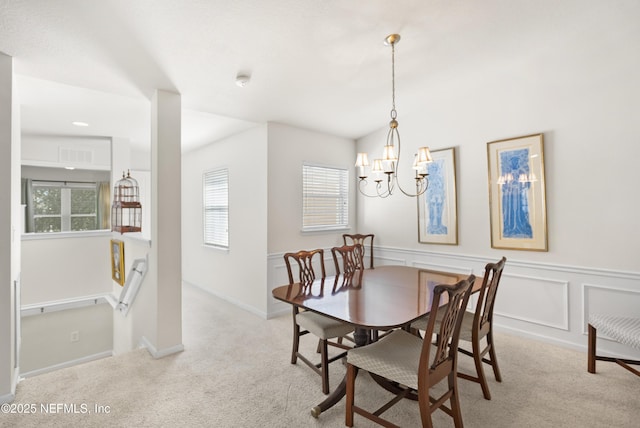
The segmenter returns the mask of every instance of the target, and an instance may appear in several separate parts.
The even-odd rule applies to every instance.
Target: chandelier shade
[[[371,171],[375,185],[375,193],[369,194],[364,190],[368,183],[367,167],[370,166],[367,153],[358,153],[355,165],[358,169],[359,184],[358,189],[363,196],[384,198],[391,195],[397,187],[406,196],[415,197],[424,193],[428,187],[428,175],[427,164],[433,161],[428,147],[420,147],[415,155],[413,165],[416,189],[415,193],[404,190],[398,181],[398,168],[401,152],[400,136],[398,128],[397,113],[395,106],[395,45],[400,41],[400,34],[391,34],[385,38],[385,44],[392,47],[392,108],[390,114],[391,118],[386,143],[383,149],[382,158],[374,159]]]

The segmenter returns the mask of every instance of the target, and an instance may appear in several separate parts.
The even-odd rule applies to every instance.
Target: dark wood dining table
[[[367,345],[371,336],[370,331],[385,330],[404,327],[429,313],[435,286],[439,284],[452,284],[467,278],[469,274],[445,272],[406,266],[387,265],[370,269],[358,270],[353,276],[347,277],[343,275],[331,276],[316,280],[311,284],[304,285],[299,283],[290,284],[277,287],[272,292],[273,297],[281,301],[351,324],[355,325],[354,339],[357,347]],[[324,401],[311,409],[313,417],[318,417],[321,413],[339,402],[346,393],[346,378]],[[478,291],[482,283],[482,277],[473,285],[473,291]]]

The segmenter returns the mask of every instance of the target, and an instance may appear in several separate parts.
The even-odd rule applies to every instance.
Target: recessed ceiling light
[[[76,168],[72,166],[65,166],[64,168],[68,170],[73,170]]]
[[[75,121],[71,123],[73,124],[73,125],[81,127],[85,127],[89,126],[89,124],[85,122],[77,121]]]

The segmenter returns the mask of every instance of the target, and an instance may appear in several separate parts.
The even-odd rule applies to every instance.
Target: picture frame
[[[454,245],[458,245],[456,172],[455,147],[431,151],[433,162],[427,164],[427,169],[429,182],[427,190],[417,198],[418,208],[418,239],[419,243]]]
[[[111,263],[112,279],[119,284],[123,286],[125,282],[124,255],[124,241],[112,239],[110,242],[111,259]]]
[[[491,243],[492,248],[536,251],[548,251],[545,172],[544,165],[544,144],[543,133],[535,134],[495,141],[487,143],[489,199],[490,211]]]

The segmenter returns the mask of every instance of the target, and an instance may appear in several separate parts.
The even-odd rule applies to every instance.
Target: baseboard
[[[0,396],[0,404],[9,403],[13,402],[15,398],[15,393],[9,393],[11,394],[7,394]]]
[[[182,344],[176,345],[172,347],[160,350],[157,350],[153,344],[144,336],[140,340],[140,345],[147,350],[154,359],[158,359],[177,353],[184,351],[184,345]]]
[[[291,315],[291,308],[287,308],[282,310],[270,312],[267,317],[267,319],[271,319],[287,315]]]
[[[257,310],[257,309],[237,300],[221,294],[217,293],[214,291],[200,285],[183,280],[183,283],[192,286],[208,293],[220,299],[230,303],[247,311],[263,319],[269,319],[268,314],[262,311]]]
[[[39,369],[34,370],[20,374],[21,377],[24,378],[35,376],[46,373],[58,370],[64,368],[70,367],[96,360],[113,356],[113,352],[110,350],[73,360]]]

